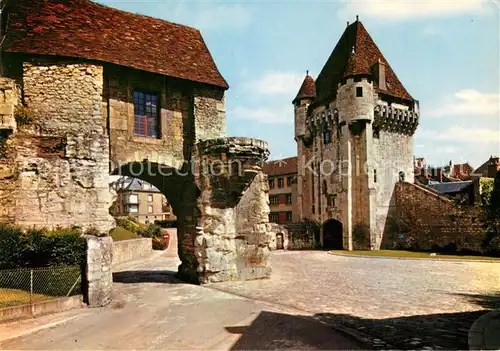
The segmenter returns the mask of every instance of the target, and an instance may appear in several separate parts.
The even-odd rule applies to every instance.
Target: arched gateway
[[[323,225],[323,248],[327,249],[338,250],[343,250],[343,226],[341,222],[333,219],[326,221]]]
[[[1,28],[3,37],[0,88],[0,221],[22,225],[48,227],[77,225],[85,229],[93,227],[105,233],[115,226],[109,211],[113,198],[109,185],[109,174],[130,175],[152,183],[167,196],[178,219],[180,267],[179,274],[192,281],[203,282],[269,277],[268,248],[270,227],[268,217],[267,181],[261,167],[269,153],[265,142],[247,138],[226,138],[224,96],[228,86],[216,66],[198,30],[157,19],[148,18],[103,6],[88,0],[50,0],[50,6],[39,6],[39,0],[8,1],[2,12],[2,19],[9,18],[9,27]],[[110,277],[109,269],[98,263],[89,285],[102,287],[101,276]],[[44,22],[42,30],[24,24],[29,16],[31,23]],[[97,259],[104,266],[110,263],[110,254]],[[133,40],[123,34],[122,24],[134,36]],[[96,239],[88,250],[98,251],[100,245]],[[96,305],[103,301],[97,291]],[[57,22],[45,21],[48,17],[57,18]]]

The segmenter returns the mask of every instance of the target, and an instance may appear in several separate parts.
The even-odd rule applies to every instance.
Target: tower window
[[[361,87],[356,87],[356,97],[363,97],[363,88]]]
[[[325,145],[328,144],[330,144],[332,141],[332,132],[330,130],[323,132],[323,141]]]
[[[380,138],[380,130],[378,128],[374,128],[373,131],[373,138],[378,138],[376,139]]]
[[[377,171],[375,168],[374,173],[374,182],[377,183]]]

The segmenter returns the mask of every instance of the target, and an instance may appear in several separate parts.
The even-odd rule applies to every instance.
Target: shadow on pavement
[[[355,340],[310,317],[284,314],[264,311],[254,320],[250,326],[234,326],[225,328],[229,333],[236,334],[241,334],[240,338],[231,348],[231,350],[275,350],[279,349],[308,350],[330,350],[353,349],[367,349],[366,345],[361,344]]]
[[[484,308],[491,309],[496,309],[500,308],[500,293],[492,294],[471,294],[459,293],[455,293],[451,295],[460,296],[464,298],[469,301],[467,302],[473,303]]]
[[[137,270],[133,271],[129,271],[113,272],[113,282],[118,283],[128,284],[145,283],[154,283],[177,284],[186,284],[177,277],[177,272],[172,271],[160,270]]]
[[[442,314],[421,315],[382,319],[366,319],[351,315],[326,313],[314,315],[325,322],[336,323],[355,329],[359,330],[373,337],[380,339],[393,346],[400,349],[420,349],[426,347],[434,349],[457,350],[465,350],[469,348],[468,343],[468,332],[473,323],[480,317],[490,311],[487,310],[481,310],[477,311]]]

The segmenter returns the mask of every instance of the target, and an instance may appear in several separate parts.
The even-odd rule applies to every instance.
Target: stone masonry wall
[[[379,131],[379,138],[373,138],[374,154],[374,168],[376,169],[377,181],[374,185],[376,189],[376,232],[378,235],[375,247],[379,248],[381,244],[382,236],[385,230],[387,218],[391,206],[394,206],[393,199],[394,186],[399,182],[399,171],[405,172],[405,181],[413,184],[413,139],[411,136],[384,131]]]
[[[113,244],[113,266],[116,266],[118,264],[143,258],[148,257],[152,254],[152,238],[139,238],[137,239],[126,240],[120,241],[115,241]]]
[[[109,188],[109,146],[108,139],[103,132],[101,108],[103,81],[101,66],[81,63],[31,61],[23,64],[23,89],[25,114],[31,117],[2,143],[4,151],[0,163],[11,165],[0,186],[0,201],[5,203],[5,198],[10,198],[0,216],[0,220],[22,225],[50,227],[78,225],[85,229],[93,227],[105,233],[114,226],[114,221],[109,214],[109,208],[112,202],[112,195]]]
[[[226,125],[225,104],[224,91],[219,89],[206,87],[194,89],[194,96],[195,135],[196,141],[226,137]]]
[[[199,215],[197,232],[195,240],[195,255],[198,261],[199,278],[202,283],[219,281],[256,279],[269,277],[271,272],[268,260],[270,233],[267,176],[262,172],[261,157],[267,157],[267,144],[261,141],[245,138],[226,138],[206,141],[197,145],[197,151],[200,156],[200,167],[196,173],[196,183],[201,193],[198,200]]]
[[[41,129],[42,133],[63,135],[68,132],[84,134],[95,133],[103,134],[101,105],[103,90],[103,66],[83,63],[70,63],[38,62],[32,63],[24,62],[23,85],[24,103],[26,107],[33,110],[36,116],[36,123]]]
[[[113,241],[111,237],[104,237],[86,236],[87,244],[87,253],[84,285],[87,285],[83,291],[87,293],[84,297],[89,307],[102,307],[108,305],[112,300],[112,286],[113,278],[112,273],[113,251]]]
[[[387,248],[398,247],[416,249],[429,250],[446,247],[449,243],[454,243],[458,250],[467,250],[480,252],[485,235],[481,221],[483,214],[481,208],[469,206],[460,208],[447,198],[417,185],[406,182],[400,182],[395,185],[394,197],[395,201],[395,207],[391,209],[387,225],[392,226],[391,230],[387,230],[382,245]]]

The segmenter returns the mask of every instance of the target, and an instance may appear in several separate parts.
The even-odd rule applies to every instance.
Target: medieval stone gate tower
[[[408,181],[413,181],[413,135],[418,125],[419,105],[406,90],[360,21],[356,19],[352,25],[348,25],[316,80],[307,74],[293,103],[295,108],[295,139],[297,143],[299,162],[298,189],[298,205],[300,218],[313,220],[322,223],[321,245],[326,248],[349,249],[380,249],[386,232],[390,231],[390,213],[395,183],[403,177]]]

